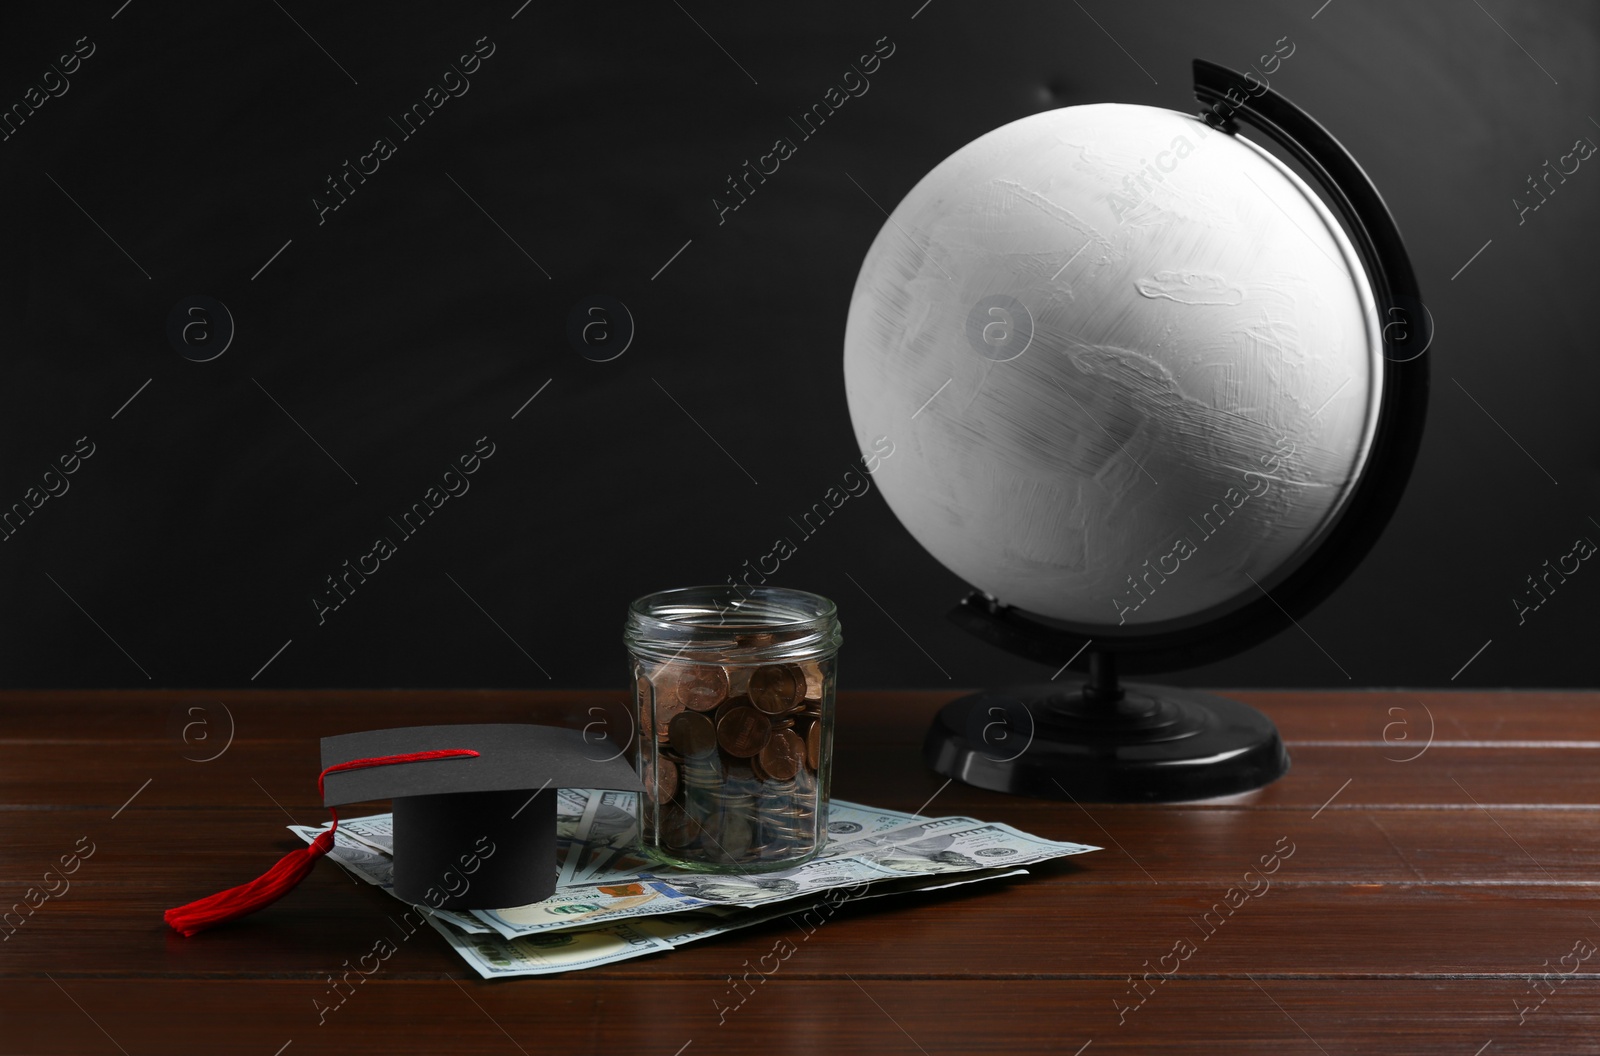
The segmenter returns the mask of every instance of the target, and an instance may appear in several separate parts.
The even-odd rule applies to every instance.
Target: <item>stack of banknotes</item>
[[[691,873],[662,866],[640,856],[636,805],[633,793],[562,789],[557,802],[558,888],[550,898],[528,906],[459,912],[418,907],[429,922],[483,978],[552,974],[615,963],[786,916],[805,922],[828,919],[844,901],[938,889],[1027,873],[1021,866],[1099,849],[1089,845],[1050,841],[1001,824],[960,817],[928,818],[836,800],[830,803],[827,844],[817,857],[790,870],[744,875]],[[392,894],[392,814],[341,820],[330,857],[358,878]],[[308,843],[327,827],[289,826]]]

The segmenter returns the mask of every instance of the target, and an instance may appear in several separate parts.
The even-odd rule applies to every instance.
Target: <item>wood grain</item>
[[[1600,693],[1369,692],[1240,694],[1281,724],[1294,764],[1287,778],[1252,796],[1180,805],[1082,805],[1010,798],[951,783],[923,768],[918,751],[926,719],[954,693],[848,694],[842,698],[835,794],[875,804],[1004,821],[1042,835],[1097,844],[1105,850],[1042,866],[1021,879],[850,907],[809,937],[784,920],[664,954],[573,976],[486,983],[469,976],[438,936],[420,932],[322,1025],[312,1007],[341,963],[396,935],[389,898],[323,865],[286,901],[234,925],[186,941],[163,927],[162,908],[250,877],[297,843],[282,826],[324,819],[315,797],[316,737],[358,728],[443,721],[585,721],[609,693],[14,693],[1,696],[0,902],[9,903],[82,837],[96,846],[66,890],[0,944],[0,1053],[231,1052],[443,1052],[753,1052],[1079,1052],[1290,1053],[1437,1053],[1594,1051],[1600,976],[1586,971],[1553,986],[1538,1012],[1520,1018],[1513,998],[1531,1007],[1530,984],[1581,939],[1600,944],[1600,766]],[[225,703],[237,729],[231,746],[207,763],[173,721]],[[727,978],[786,938],[798,950],[721,1023],[714,1000],[732,1007]],[[1294,846],[1268,887],[1227,913],[1225,896],[1266,853]],[[1182,939],[1195,950],[1165,982],[1156,965]],[[1434,734],[1397,739],[1395,720]]]

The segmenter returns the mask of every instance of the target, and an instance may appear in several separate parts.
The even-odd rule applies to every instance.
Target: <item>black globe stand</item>
[[[924,759],[934,770],[975,786],[1009,794],[1103,802],[1168,802],[1231,795],[1262,787],[1286,773],[1290,761],[1275,727],[1263,714],[1237,701],[1177,687],[1118,683],[1113,653],[1090,653],[1090,679],[1078,689],[1052,684],[982,692],[951,701],[936,716],[924,742]]]
[[[1343,223],[1370,283],[1381,330],[1384,385],[1366,468],[1337,520],[1317,548],[1286,575],[1243,604],[1140,628],[1050,624],[975,591],[949,614],[952,620],[979,638],[1014,654],[1067,669],[1087,653],[1088,681],[1079,688],[1050,684],[978,693],[953,701],[939,712],[924,741],[924,759],[934,770],[972,785],[1010,794],[1107,802],[1168,802],[1238,794],[1262,787],[1286,773],[1290,761],[1274,725],[1261,713],[1237,701],[1177,687],[1118,683],[1117,668],[1142,671],[1194,665],[1256,644],[1284,629],[1333,591],[1370,549],[1397,506],[1419,449],[1428,391],[1427,351],[1434,334],[1400,233],[1376,188],[1352,156],[1328,131],[1283,96],[1217,64],[1194,60],[1195,90],[1208,125],[1234,136],[1241,121],[1257,129],[1303,165]]]

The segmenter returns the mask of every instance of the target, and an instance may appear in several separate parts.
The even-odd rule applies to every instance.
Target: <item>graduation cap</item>
[[[619,755],[596,760],[597,744],[579,730],[530,724],[480,724],[397,728],[322,738],[318,787],[335,823],[308,846],[289,853],[258,879],[164,913],[165,922],[187,936],[262,908],[289,892],[333,846],[340,805],[374,800],[393,799],[394,891],[402,899],[440,909],[500,908],[530,904],[548,897],[555,889],[556,789],[567,787],[644,791],[635,772]]]

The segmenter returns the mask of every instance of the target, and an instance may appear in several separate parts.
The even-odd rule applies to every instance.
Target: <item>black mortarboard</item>
[[[578,730],[529,724],[482,724],[396,728],[323,738],[319,787],[336,822],[308,847],[292,852],[259,879],[165,913],[166,922],[188,935],[270,904],[293,887],[332,846],[339,805],[392,798],[394,802],[394,892],[405,900],[444,909],[501,908],[541,901],[555,890],[555,790],[567,787],[644,791],[635,772],[606,741],[593,741]]]
[[[394,893],[402,899],[446,909],[499,908],[524,905],[544,899],[554,891],[556,879],[555,844],[556,790],[563,787],[644,791],[633,768],[603,742],[591,742],[578,730],[524,723],[397,728],[323,738],[322,762],[325,769],[352,760],[442,749],[471,748],[480,754],[464,760],[366,768],[328,774],[324,786],[324,805],[331,807],[372,800],[393,799]]]

